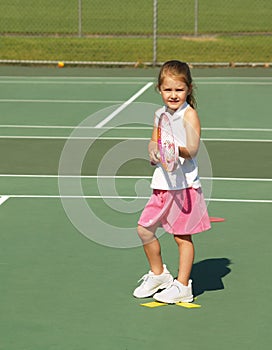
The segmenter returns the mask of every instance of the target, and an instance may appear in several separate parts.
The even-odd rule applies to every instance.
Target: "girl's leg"
[[[156,237],[155,234],[156,231],[159,226],[159,224],[146,228],[144,227],[139,225],[137,230],[140,238],[142,240],[144,251],[148,260],[150,266],[150,270],[156,275],[158,275],[162,274],[164,270],[163,265],[161,254],[161,249],[159,241]]]
[[[193,263],[194,257],[194,248],[192,240],[190,235],[182,236],[175,235],[174,237],[176,242],[178,246],[179,254],[179,271],[178,276],[169,287],[162,291],[153,295],[154,299],[158,301],[166,303],[189,302],[193,302],[192,285],[190,279],[190,275]]]
[[[187,235],[181,236],[175,235],[174,237],[176,242],[178,246],[179,254],[179,269],[178,276],[177,280],[183,284],[185,286],[187,286],[189,281],[193,263],[194,259],[194,247],[191,235]]]
[[[142,282],[140,286],[135,289],[133,293],[134,297],[139,298],[144,298],[149,297],[153,295],[161,289],[167,288],[171,286],[173,282],[173,277],[162,262],[160,243],[159,242],[155,235],[156,230],[159,226],[158,224],[148,228],[138,225],[138,233],[143,243],[144,250],[148,260],[150,267],[150,271],[141,278]]]

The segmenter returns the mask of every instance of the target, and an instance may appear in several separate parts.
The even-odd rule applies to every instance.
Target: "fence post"
[[[82,37],[82,0],[78,0],[78,37]]]
[[[158,2],[157,0],[153,0],[153,66],[155,66],[157,62],[157,30],[158,12]]]
[[[194,11],[195,9],[194,13],[195,11],[194,18],[194,35],[197,36],[198,34],[198,0],[195,0],[195,7]]]

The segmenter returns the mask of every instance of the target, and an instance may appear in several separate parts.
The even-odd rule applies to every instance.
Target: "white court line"
[[[0,139],[59,139],[90,140],[94,139],[97,140],[130,140],[143,141],[150,140],[150,138],[138,137],[97,137],[91,136],[87,137],[74,137],[69,135],[67,136],[25,136],[5,135],[0,135]],[[271,143],[272,139],[233,139],[235,138],[229,139],[221,138],[201,138],[202,141],[206,141],[227,142],[250,142]]]
[[[89,199],[124,199],[129,200],[138,199],[147,200],[151,197],[147,196],[113,196],[81,195],[68,195],[64,196],[58,195],[19,195],[14,194],[10,195],[5,195],[1,197],[3,201],[0,200],[0,205],[10,198],[27,199],[42,199],[46,198],[51,199],[78,199],[82,198]],[[103,176],[88,175],[90,176],[64,175],[39,175],[17,174],[0,174],[0,177],[39,178],[80,178],[84,179],[99,178],[107,178],[130,179],[150,179],[152,176],[111,176],[107,175]],[[215,202],[227,202],[250,203],[272,203],[272,200],[254,199],[248,199],[226,198],[211,198],[206,201]],[[256,181],[271,182],[272,179],[258,178],[218,178],[202,177],[201,179],[205,180],[234,181]]]
[[[207,200],[213,202],[231,202],[248,203],[272,203],[272,200],[253,199],[238,199],[216,198],[211,198]]]
[[[61,125],[31,125],[25,124],[27,125],[17,124],[2,124],[1,123],[0,128],[20,128],[49,129],[97,129],[97,127],[93,126]],[[272,129],[268,128],[234,128],[218,127],[212,128],[214,127],[202,127],[202,130],[209,131],[241,131],[246,132],[250,131],[255,132],[272,132]],[[131,127],[127,126],[121,127],[123,126],[117,127],[110,127],[104,126],[99,129],[108,130],[152,130],[152,126],[140,127]]]
[[[139,141],[150,140],[150,138],[138,138],[130,137],[132,138],[124,137],[92,137],[94,136],[86,137],[79,137],[63,136],[24,136],[0,135],[0,139],[53,139],[57,140],[58,139],[63,140],[63,139],[67,140],[68,139],[73,140],[71,139],[78,140],[94,140],[92,139],[99,140],[134,140]]]
[[[267,143],[272,142],[272,139],[238,139],[230,138],[232,139],[220,138],[201,138],[202,141],[212,141],[229,142],[269,142]]]
[[[0,83],[42,83],[47,84],[56,83],[60,83],[63,81],[68,84],[73,83],[81,82],[92,83],[102,82],[104,84],[108,83],[113,84],[117,81],[117,84],[122,82],[127,83],[127,81],[132,80],[133,83],[140,81],[154,79],[154,75],[150,75],[150,77],[102,77],[104,76],[98,77],[66,77],[50,76],[52,77],[44,76],[29,77],[13,76],[0,76]],[[264,77],[221,77],[223,76],[215,77],[199,77],[195,76],[193,80],[197,83],[204,84],[206,83],[211,84],[247,84],[262,83],[262,81],[266,83],[272,83],[272,78],[268,76]],[[109,78],[113,82],[109,82]]]
[[[244,181],[261,182],[271,182],[272,180],[272,179],[268,178],[235,178],[217,177],[200,177],[200,179],[207,180],[224,181]]]
[[[263,85],[272,85],[272,80],[271,82],[267,81],[262,82],[258,81],[243,81],[245,82],[240,81],[234,82],[236,81],[222,82],[224,81],[220,82],[218,81],[217,83],[216,81],[204,82],[199,81],[198,80],[197,85],[232,85],[230,86],[237,85],[258,85],[256,86]]]
[[[1,205],[9,199],[9,196],[5,195],[4,196],[0,196],[0,205]]]
[[[69,103],[73,104],[80,103],[89,103],[110,104],[115,104],[124,102],[122,101],[116,101],[96,100],[67,100],[47,99],[4,99],[0,99],[0,102],[10,102],[15,103],[13,102],[22,103]]]
[[[137,83],[142,84],[145,80],[150,81],[150,79],[155,78],[151,76],[147,77],[111,77],[107,76],[107,77],[103,76],[99,77],[88,77],[64,76],[60,77],[56,76],[40,76],[30,77],[24,76],[26,77],[20,76],[0,76],[0,83],[10,83],[8,82],[15,83],[36,83],[38,82],[46,84],[49,83],[56,83],[60,82],[60,83],[64,82],[66,84],[73,83],[71,84],[82,83],[92,83],[101,82],[101,80],[103,84],[120,84],[124,83],[125,84],[131,82],[133,84]]]
[[[63,125],[30,125],[6,124],[2,124],[1,126],[0,124],[0,128],[10,128],[17,129],[15,128],[21,129],[19,128],[40,129],[91,129],[96,130],[98,129],[94,126],[82,126],[78,125],[70,126],[72,125],[67,126]],[[98,128],[103,130],[108,130],[112,131],[112,130],[116,131],[123,130],[152,130],[153,126],[145,127],[125,127],[120,126],[116,127],[104,127]]]
[[[0,80],[0,84],[40,84],[44,85],[48,84],[53,85],[68,85],[66,84],[75,85],[133,85],[142,85],[144,81],[102,81],[97,79],[97,81],[57,81],[59,80],[51,81],[45,81],[33,80],[29,81],[25,80],[24,81],[18,80]],[[151,78],[147,79],[145,80],[151,80],[149,79]]]
[[[149,196],[137,196],[139,197],[133,196],[107,196],[85,195],[63,195],[65,196],[57,195],[4,195],[9,198],[26,199],[45,199],[43,198],[52,199],[82,199],[80,198],[89,199],[115,199],[113,200],[120,199],[140,199],[147,200],[151,197]],[[248,199],[216,198],[209,198],[211,199],[206,199],[207,201],[220,202],[228,202],[249,203],[272,203],[272,200],[252,199]]]
[[[244,131],[263,132],[271,132],[272,130],[272,129],[268,128],[230,128],[220,127],[214,128],[210,127],[203,127],[200,129],[208,131]]]
[[[127,107],[136,99],[141,95],[149,88],[153,85],[153,82],[149,82],[141,89],[128,100],[125,102],[112,113],[107,117],[95,126],[96,128],[100,128],[102,127],[115,117],[118,114]]]
[[[61,178],[70,178],[93,179],[150,179],[153,177],[151,176],[136,176],[114,175],[56,175],[28,174],[0,174],[0,177],[5,178]],[[272,182],[272,178],[235,178],[229,177],[231,178],[221,177],[200,177],[201,180],[224,181],[240,181],[263,182]]]

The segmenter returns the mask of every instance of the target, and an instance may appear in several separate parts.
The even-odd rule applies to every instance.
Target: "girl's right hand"
[[[152,149],[151,151],[150,149],[149,155],[151,164],[154,165],[155,165],[160,162],[160,155],[158,150],[156,149]]]

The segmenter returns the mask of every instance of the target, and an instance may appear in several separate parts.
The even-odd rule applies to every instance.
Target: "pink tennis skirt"
[[[147,228],[156,224],[159,224],[167,233],[178,235],[192,235],[210,229],[210,222],[205,201],[201,188],[196,189],[192,188],[186,188],[186,189],[170,191],[162,190],[154,190],[140,217],[138,224]]]

